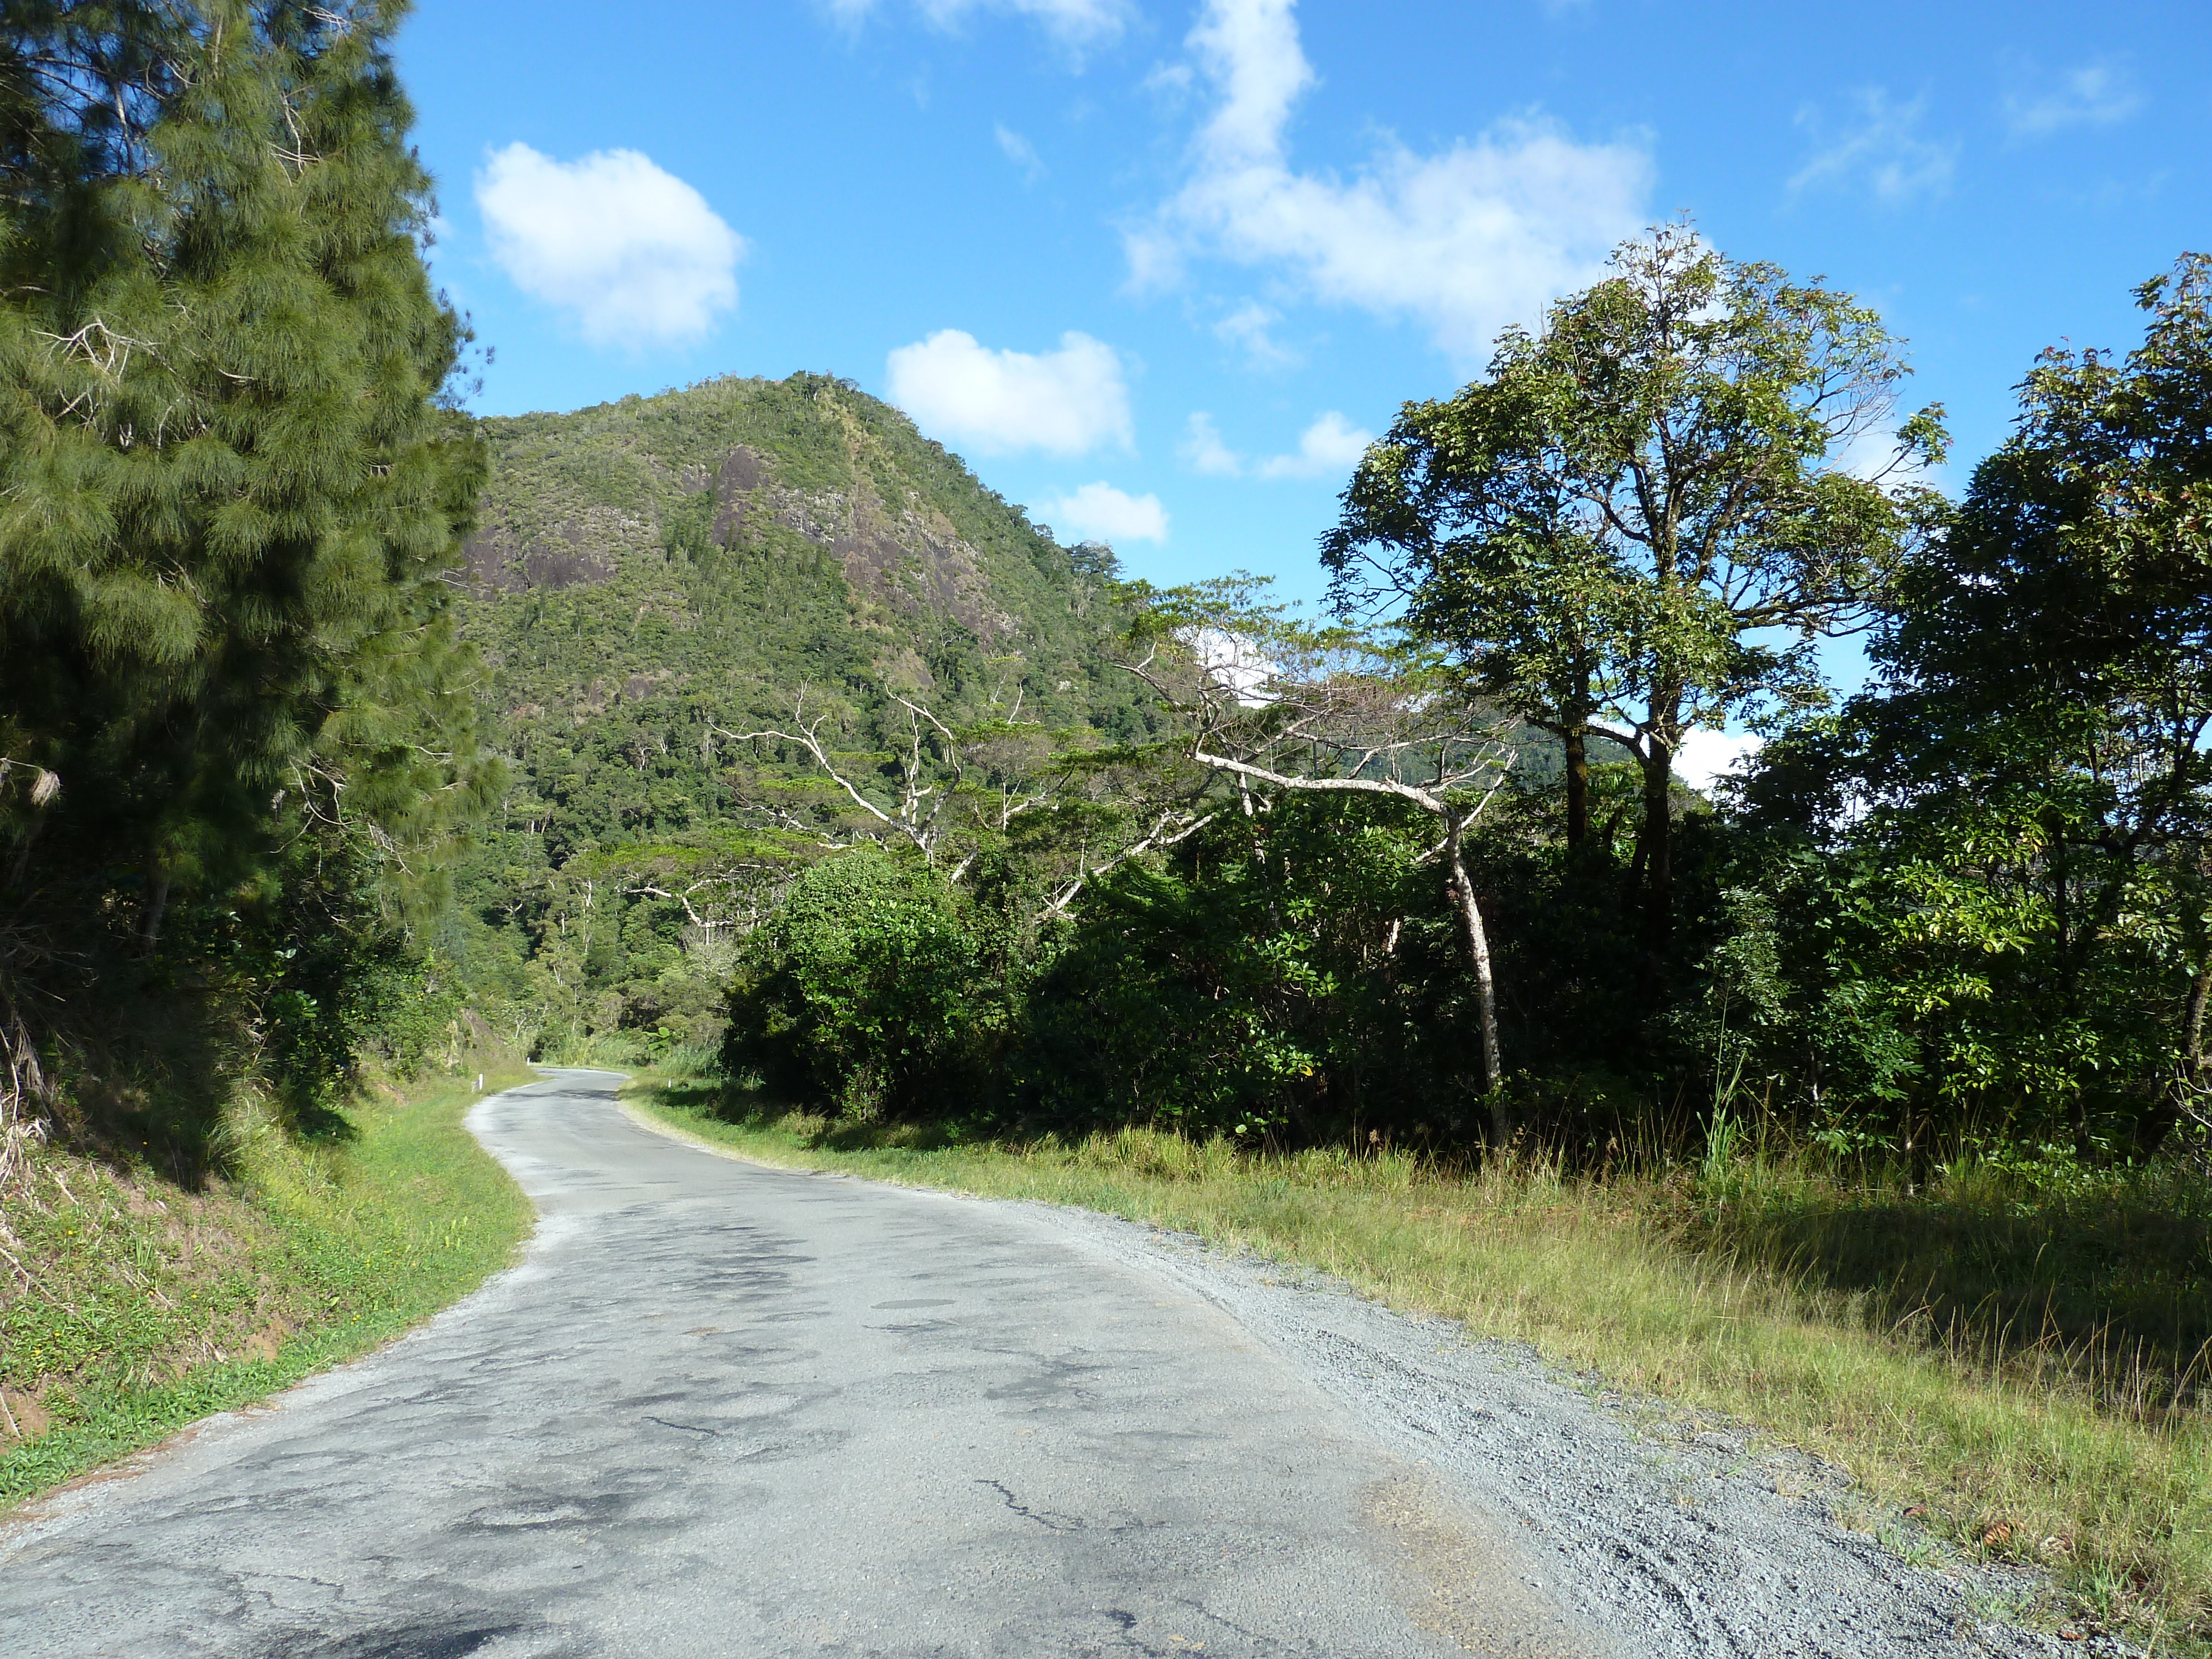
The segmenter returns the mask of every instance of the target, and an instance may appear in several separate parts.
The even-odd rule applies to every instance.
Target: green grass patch
[[[510,1261],[533,1220],[528,1200],[461,1125],[476,1094],[471,1076],[366,1099],[349,1112],[349,1136],[302,1145],[250,1104],[233,1113],[224,1127],[233,1177],[193,1192],[137,1170],[45,1152],[0,1216],[0,1503],[17,1501],[155,1442],[205,1414],[247,1405],[313,1372],[363,1354],[451,1304]],[[491,1091],[530,1079],[520,1071],[486,1079]]]
[[[1856,1481],[1847,1518],[1866,1528],[2047,1569],[2057,1590],[2045,1611],[2152,1641],[2159,1652],[2212,1649],[2212,1426],[2202,1388],[2208,1211],[2200,1183],[2165,1171],[2084,1176],[2055,1193],[2015,1176],[1966,1170],[1934,1189],[1838,1177],[1808,1163],[1748,1158],[1721,1168],[1585,1179],[1533,1160],[1456,1173],[1386,1149],[1367,1157],[1344,1147],[1268,1157],[1138,1129],[1074,1142],[958,1146],[921,1129],[869,1130],[781,1110],[712,1082],[646,1076],[631,1092],[675,1128],[769,1164],[841,1170],[884,1181],[1085,1206],[1328,1272],[1394,1307],[1459,1319],[1473,1335],[1530,1344],[1551,1362],[1629,1395],[1725,1416],[1841,1466]]]

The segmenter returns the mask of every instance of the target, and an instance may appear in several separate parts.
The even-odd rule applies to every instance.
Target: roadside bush
[[[753,1073],[778,1097],[858,1118],[969,1110],[991,1084],[991,1064],[1009,1023],[1004,982],[988,972],[982,933],[972,908],[923,866],[866,847],[817,866],[796,882],[773,918],[748,940],[733,978],[722,1063],[732,1077]]]

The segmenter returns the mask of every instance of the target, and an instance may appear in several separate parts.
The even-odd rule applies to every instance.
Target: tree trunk
[[[1472,884],[1464,865],[1462,846],[1462,823],[1455,816],[1447,823],[1449,884],[1475,982],[1481,1032],[1484,1082],[1491,1103],[1493,1135],[1499,1148],[1509,1143],[1513,1125],[1502,1088],[1502,1063],[1497,1021],[1494,973],[1486,931]]]
[[[2064,820],[2055,807],[2045,812],[2043,824],[2051,838],[2046,858],[2051,886],[2056,945],[2057,998],[2062,1016],[2070,1024],[2077,1016],[2080,1004],[2081,963],[2078,947],[2087,929],[2075,930],[2073,913],[2071,884],[2073,879]],[[2094,1162],[2094,1150],[2085,1091],[2077,1085],[2068,1095],[2069,1115],[2077,1157],[2085,1164]]]
[[[1566,821],[1565,836],[1567,848],[1571,854],[1586,841],[1589,828],[1589,781],[1585,731],[1581,726],[1570,726],[1563,734],[1565,757]]]
[[[1656,1008],[1663,1000],[1672,928],[1671,799],[1672,744],[1654,732],[1643,767],[1644,816],[1638,845],[1644,879],[1642,1000],[1647,1008]]]
[[[148,872],[148,889],[141,922],[141,946],[145,955],[151,957],[157,945],[171,887],[170,873],[166,868],[157,867]]]

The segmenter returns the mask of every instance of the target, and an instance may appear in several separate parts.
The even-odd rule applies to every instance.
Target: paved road
[[[11,1659],[62,1655],[455,1659],[461,1656],[1273,1656],[1586,1655],[1613,1649],[1530,1582],[1541,1575],[1520,1540],[1455,1504],[1437,1478],[1370,1436],[1349,1407],[1183,1279],[1115,1256],[1039,1211],[744,1165],[650,1133],[619,1113],[608,1074],[571,1072],[484,1103],[471,1122],[532,1194],[544,1218],[525,1263],[410,1339],[288,1395],[278,1409],[220,1420],[131,1474],[67,1492],[0,1540],[0,1649]]]

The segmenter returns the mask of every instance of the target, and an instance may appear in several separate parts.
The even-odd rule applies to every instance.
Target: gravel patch
[[[1907,1521],[1885,1526],[1879,1539],[1840,1523],[1851,1483],[1844,1472],[1731,1425],[1685,1417],[1651,1401],[1625,1399],[1545,1365],[1531,1350],[1470,1338],[1456,1322],[1401,1315],[1321,1274],[1212,1248],[1199,1239],[1086,1211],[1030,1203],[1023,1206],[1101,1256],[1166,1276],[1212,1301],[1345,1405],[1387,1447],[1424,1468],[1458,1506],[1523,1532],[1527,1561],[1548,1561],[1540,1590],[1634,1652],[1661,1659],[1711,1659],[1711,1656],[2124,1655],[2136,1650],[2106,1635],[2063,1640],[2006,1618],[2047,1595],[2043,1574],[1966,1560]]]

